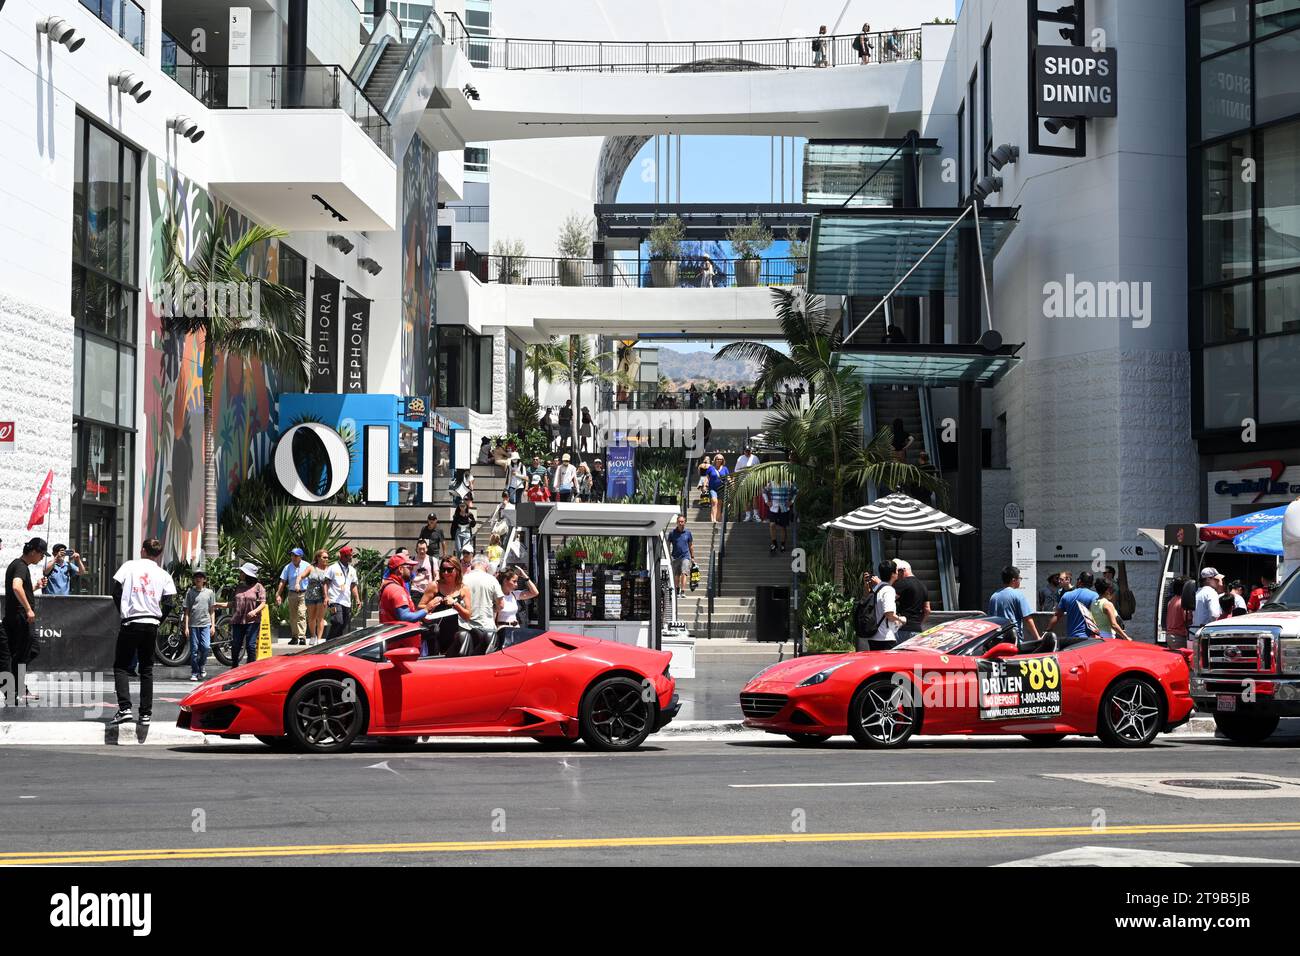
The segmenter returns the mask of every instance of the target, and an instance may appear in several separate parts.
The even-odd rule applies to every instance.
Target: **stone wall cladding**
[[[6,564],[19,554],[23,542],[32,535],[46,537],[50,544],[68,540],[72,457],[73,319],[70,312],[55,312],[0,292],[0,391],[0,420],[15,423],[14,452],[0,455],[0,535],[3,539],[0,560]],[[47,522],[27,532],[27,522],[43,480],[50,469],[54,471],[51,506]]]
[[[1082,542],[1135,541],[1138,527],[1162,527],[1167,523],[1197,519],[1198,458],[1190,432],[1188,353],[1150,350],[1108,350],[1079,356],[1027,361],[994,390],[992,415],[1006,414],[1012,497],[1024,507],[1026,526],[1038,529],[1038,577],[1063,568],[1076,574],[1089,566],[1051,561],[1050,541]],[[1138,603],[1130,634],[1150,638],[1160,564],[1155,561],[1129,561],[1129,583]],[[991,573],[986,545],[985,581]],[[1106,555],[1115,564],[1119,555]],[[1069,396],[1068,405],[1057,396]]]

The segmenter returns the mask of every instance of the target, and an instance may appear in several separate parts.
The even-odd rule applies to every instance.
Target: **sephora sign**
[[[299,501],[314,503],[332,498],[346,486],[351,466],[347,444],[335,430],[321,423],[303,422],[288,429],[281,437],[276,448],[273,464],[277,478],[288,494]],[[416,486],[420,489],[422,502],[428,503],[433,501],[436,476],[434,462],[435,429],[428,427],[421,428],[421,469],[417,475],[389,472],[391,425],[366,425],[363,430],[362,457],[364,499],[367,504],[384,505],[388,503],[392,486]],[[331,480],[323,493],[318,494],[302,480],[293,452],[294,436],[303,431],[313,434],[325,448]]]

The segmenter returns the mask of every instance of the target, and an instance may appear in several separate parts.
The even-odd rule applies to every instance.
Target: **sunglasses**
[[[455,573],[455,568],[450,565],[443,565],[439,568],[440,572],[444,572]]]

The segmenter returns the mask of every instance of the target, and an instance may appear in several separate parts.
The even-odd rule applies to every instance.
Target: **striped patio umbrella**
[[[904,494],[894,493],[822,525],[821,528],[831,528],[853,532],[879,530],[891,531],[897,534],[918,532],[931,533],[945,532],[957,535],[973,534],[976,528]]]

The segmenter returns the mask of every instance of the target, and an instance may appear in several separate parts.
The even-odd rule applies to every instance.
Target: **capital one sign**
[[[274,455],[273,464],[278,481],[288,494],[299,501],[314,503],[331,499],[345,487],[350,474],[351,462],[346,442],[335,430],[321,423],[303,422],[290,428],[281,436]],[[435,430],[429,427],[422,428],[422,449],[420,474],[408,474],[389,471],[390,449],[390,425],[368,425],[363,428],[362,457],[364,499],[367,504],[387,505],[392,485],[406,486],[415,485],[420,489],[422,502],[432,503],[436,478],[434,460]],[[302,431],[315,435],[325,448],[329,467],[330,483],[323,493],[318,494],[303,482],[293,452],[294,437]]]

